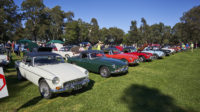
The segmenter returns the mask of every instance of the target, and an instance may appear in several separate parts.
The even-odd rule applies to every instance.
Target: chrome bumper
[[[123,66],[125,67],[122,67],[116,70],[110,72],[113,74],[114,73],[123,73],[128,71],[128,66]]]
[[[90,80],[88,79],[84,79],[84,80],[76,82],[70,81],[72,82],[67,82],[63,84],[63,88],[56,90],[58,89],[51,89],[51,91],[55,93],[64,92],[70,92],[74,90],[78,90],[82,88],[87,86]]]

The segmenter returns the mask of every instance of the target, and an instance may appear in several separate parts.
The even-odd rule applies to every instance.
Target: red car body
[[[133,47],[127,47],[123,49],[123,52],[127,54],[135,55],[139,56],[141,62],[142,61],[148,61],[149,59],[149,61],[153,59],[153,54],[151,53],[145,53],[139,52]]]
[[[109,58],[113,58],[122,60],[128,62],[130,64],[135,64],[140,62],[138,61],[140,61],[138,56],[134,55],[127,54],[122,52],[115,48],[108,48],[103,50],[106,57]]]

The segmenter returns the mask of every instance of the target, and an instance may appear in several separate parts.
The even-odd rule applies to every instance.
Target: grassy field
[[[7,112],[19,111],[30,112],[84,112],[130,112],[128,111],[135,112],[200,112],[200,48],[192,53],[190,51],[182,52],[176,54],[168,57],[150,62],[141,63],[140,65],[136,66],[129,67],[129,73],[125,75],[113,76],[109,78],[102,78],[99,74],[90,73],[90,77],[91,81],[88,87],[80,91],[72,92],[71,94],[67,93],[62,93],[57,95],[52,99],[49,100],[41,98],[39,92],[38,87],[34,85],[28,81],[18,81],[16,76],[16,72],[11,63],[5,71],[6,79],[8,85],[9,97],[0,100],[0,112]],[[16,60],[16,57],[13,58]]]

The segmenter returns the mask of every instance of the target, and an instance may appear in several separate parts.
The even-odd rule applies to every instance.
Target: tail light
[[[55,47],[54,46],[53,51],[57,51],[59,50]]]
[[[9,57],[7,55],[7,60],[9,60]]]

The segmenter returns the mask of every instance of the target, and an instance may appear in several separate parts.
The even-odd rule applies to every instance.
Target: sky
[[[117,27],[125,31],[126,33],[130,29],[131,21],[136,19],[138,28],[141,24],[141,18],[143,17],[148,22],[146,23],[150,25],[161,22],[172,27],[178,22],[180,22],[180,17],[182,17],[184,12],[186,12],[195,6],[196,6],[200,5],[200,0],[43,0],[46,7],[52,8],[56,6],[57,5],[61,6],[61,9],[66,12],[70,11],[74,12],[75,17],[74,19],[76,20],[80,18],[84,21],[90,23],[90,22],[92,18],[96,18],[100,27],[100,28],[107,27],[105,28],[113,27]],[[24,0],[14,0],[15,4],[19,6],[20,8],[20,6],[23,1]]]

